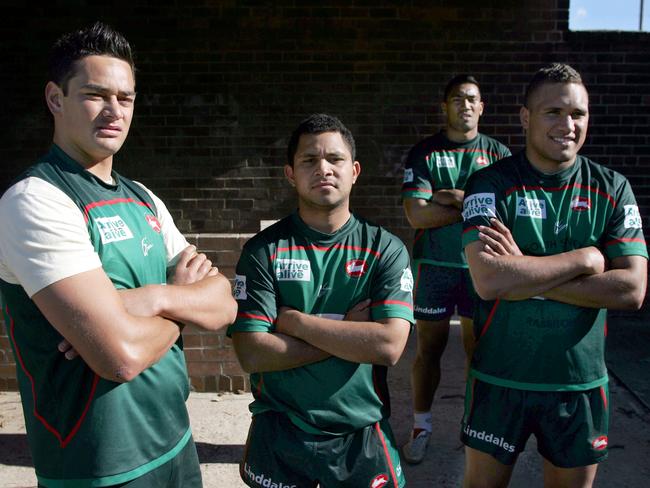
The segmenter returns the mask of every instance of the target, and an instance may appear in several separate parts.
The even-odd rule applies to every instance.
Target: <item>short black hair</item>
[[[327,132],[336,132],[341,134],[351,153],[352,161],[355,161],[355,142],[351,132],[347,128],[336,116],[320,113],[318,114],[313,114],[304,119],[292,133],[288,144],[287,153],[287,164],[293,166],[294,159],[295,155],[301,135],[306,134],[319,134]]]
[[[123,35],[104,23],[98,21],[90,26],[65,34],[56,41],[50,51],[48,66],[48,80],[57,84],[66,96],[68,81],[75,75],[75,63],[85,57],[93,55],[102,55],[114,57],[129,63],[135,77],[135,68],[130,44]]]
[[[584,86],[581,76],[574,68],[567,64],[561,63],[554,63],[541,68],[534,74],[525,91],[524,106],[529,109],[529,103],[533,94],[544,84],[549,83],[576,83]]]
[[[469,74],[463,73],[464,74],[459,74],[450,79],[445,88],[444,93],[443,101],[446,102],[450,94],[454,88],[460,85],[468,83],[476,85],[480,92],[480,86],[478,82],[474,76]]]

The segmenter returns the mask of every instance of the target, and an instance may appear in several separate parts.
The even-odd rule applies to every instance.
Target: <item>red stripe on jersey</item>
[[[600,392],[604,407],[606,410],[608,407],[607,396],[606,394],[603,386],[600,386]]]
[[[273,324],[274,320],[270,318],[265,316],[248,313],[241,312],[237,314],[237,318],[246,318],[255,319],[267,322],[271,324]]]
[[[134,203],[148,208],[152,208],[148,203],[135,200],[132,198],[118,198],[116,199],[99,201],[95,202],[91,202],[84,207],[84,216],[86,223],[88,220],[88,215],[91,209],[98,207],[118,204],[123,203]]]
[[[407,302],[396,300],[385,300],[381,301],[372,302],[369,306],[373,307],[386,304],[387,305],[402,305],[412,310],[413,306]]]
[[[387,444],[385,438],[378,422],[376,422],[374,426],[376,432],[378,436],[382,446],[388,467],[389,467],[394,487],[398,488],[398,483],[394,468],[391,457],[390,457]]]
[[[433,191],[430,189],[420,188],[404,188],[403,187],[402,192],[412,192],[431,193],[432,195]]]
[[[597,188],[576,183],[571,185],[566,185],[559,187],[528,186],[526,185],[513,187],[505,191],[505,195],[508,196],[512,193],[521,190],[525,191],[536,190],[541,190],[553,192],[558,191],[565,191],[574,188],[583,189],[597,194],[607,199],[611,203],[614,208],[616,208],[616,202],[613,196]]]
[[[272,261],[276,258],[278,254],[298,250],[312,250],[317,251],[326,252],[333,248],[335,249],[354,250],[352,251],[365,252],[371,254],[378,258],[381,256],[381,253],[370,248],[365,248],[358,246],[345,245],[339,244],[335,244],[331,247],[321,246],[317,246],[312,244],[307,246],[292,246],[280,248],[277,248],[276,252],[270,256],[270,261]]]
[[[496,299],[494,304],[483,327],[479,336],[479,339],[486,333],[491,323],[495,313],[500,301],[500,299]]]
[[[463,230],[462,234],[464,234],[468,232],[473,230],[478,229],[478,226],[471,226]]]
[[[59,442],[61,448],[65,448],[74,437],[80,428],[92,402],[99,379],[98,375],[94,373],[93,381],[87,402],[80,417],[66,437],[64,439],[60,432],[48,423],[48,422],[38,411],[36,407],[37,399],[34,380],[24,363],[20,349],[15,339],[15,323],[9,312],[8,307],[5,307],[5,311],[10,321],[10,334],[19,364],[24,373],[30,381],[33,401],[33,414],[43,425],[43,426],[55,436]]]
[[[641,243],[645,246],[646,242],[644,238],[616,238],[618,239],[613,239],[605,243],[605,246],[608,246],[622,243],[631,242],[636,242]]]
[[[501,158],[505,157],[498,153],[492,152],[484,149],[474,148],[475,149],[470,148],[466,149],[460,148],[456,149],[445,149],[438,151],[441,152],[447,152],[470,153],[481,153],[486,154],[500,158]]]
[[[414,240],[414,245],[425,233],[425,229],[418,229],[418,231],[416,233]]]
[[[604,336],[607,337],[608,331],[608,325],[607,320],[605,320],[604,325]]]

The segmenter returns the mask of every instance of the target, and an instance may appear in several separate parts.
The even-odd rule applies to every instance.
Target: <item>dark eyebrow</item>
[[[92,84],[86,84],[81,87],[83,89],[91,90],[100,93],[105,94],[103,93],[107,93],[110,91],[105,87],[100,85]],[[135,96],[136,93],[133,91],[121,91],[117,93],[122,96]]]

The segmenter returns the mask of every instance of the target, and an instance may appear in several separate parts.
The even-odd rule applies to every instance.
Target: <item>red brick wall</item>
[[[1,187],[48,147],[52,129],[42,101],[45,49],[59,33],[101,17],[125,33],[135,47],[138,67],[136,113],[130,137],[116,161],[117,170],[145,182],[166,201],[181,230],[202,240],[205,233],[256,233],[261,219],[279,219],[296,205],[282,174],[287,137],[298,121],[311,112],[324,111],[339,115],[355,134],[363,172],[353,195],[354,210],[384,225],[407,241],[411,236],[400,206],[399,192],[403,159],[409,147],[441,125],[438,103],[446,80],[455,73],[472,72],[480,79],[487,108],[480,128],[518,151],[524,140],[517,116],[524,88],[533,71],[551,60],[569,62],[582,72],[590,92],[592,116],[590,132],[583,153],[628,175],[640,201],[647,229],[650,204],[650,111],[650,33],[577,33],[568,31],[568,0],[402,1],[239,1],[189,0],[176,7],[136,0],[119,9],[86,5],[70,11],[37,7],[5,7],[0,24],[4,110],[0,112]],[[235,367],[228,340],[186,331],[188,360],[196,389],[241,388],[243,377]],[[13,361],[4,341],[0,344],[0,388],[9,386],[5,369]],[[225,269],[231,267],[237,256],[213,245],[204,248],[216,252],[215,261]]]

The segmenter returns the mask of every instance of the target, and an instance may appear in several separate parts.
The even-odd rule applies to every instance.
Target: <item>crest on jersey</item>
[[[592,447],[596,450],[604,450],[608,445],[608,437],[606,436],[601,436],[597,438],[592,442]]]
[[[345,266],[345,271],[350,277],[357,278],[362,276],[366,273],[368,269],[368,265],[366,261],[361,259],[354,259],[347,262]]]
[[[381,474],[374,477],[369,486],[369,488],[380,488],[385,486],[389,483],[389,479],[387,475],[385,474]]]
[[[571,203],[571,210],[580,212],[589,210],[591,207],[591,203],[590,198],[583,196],[577,195],[572,198]]]
[[[156,216],[149,214],[145,214],[145,218],[147,222],[154,231],[158,233],[161,233],[161,226],[159,221]]]
[[[476,162],[478,166],[485,166],[489,165],[489,159],[484,156],[479,156],[476,158]]]
[[[408,268],[403,269],[402,274],[400,281],[400,290],[407,292],[413,292],[413,284],[414,282],[412,273],[410,268],[406,267]]]

